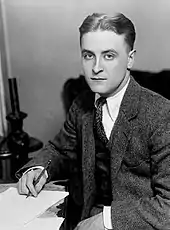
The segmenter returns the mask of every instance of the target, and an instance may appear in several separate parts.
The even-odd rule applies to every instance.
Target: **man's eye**
[[[89,60],[93,59],[93,55],[91,54],[85,53],[84,55],[83,53],[83,57],[85,60]]]
[[[113,60],[115,57],[115,55],[111,54],[105,54],[104,57],[106,60]]]

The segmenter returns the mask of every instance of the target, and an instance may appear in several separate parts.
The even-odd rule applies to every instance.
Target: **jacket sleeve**
[[[51,164],[48,170],[48,180],[53,179],[64,179],[69,177],[70,173],[74,168],[77,157],[77,142],[76,121],[77,106],[76,101],[75,101],[71,107],[62,128],[52,141],[49,141],[43,149],[30,161],[19,170],[17,171],[16,176],[21,178],[22,172],[31,167],[36,166],[44,166],[49,159],[52,159]]]
[[[112,202],[111,212],[113,229],[116,230],[128,229],[129,230],[145,230],[143,229],[152,230],[156,229],[159,230],[170,230],[170,118],[161,118],[163,119],[152,134],[149,141],[150,153],[150,168],[151,172],[150,185],[153,191],[153,196],[144,196],[136,202],[137,201],[127,199],[120,201]]]

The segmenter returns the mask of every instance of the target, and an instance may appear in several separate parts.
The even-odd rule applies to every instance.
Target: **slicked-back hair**
[[[105,31],[112,31],[119,35],[122,35],[122,33],[125,37],[125,41],[128,46],[130,50],[133,50],[136,34],[134,25],[131,20],[121,13],[117,13],[112,16],[109,16],[105,14],[99,13],[93,13],[93,14],[86,17],[83,22],[79,28],[80,36],[80,45],[83,35],[89,32],[94,32],[98,30]]]

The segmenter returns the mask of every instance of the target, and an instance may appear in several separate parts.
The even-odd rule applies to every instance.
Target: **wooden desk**
[[[16,184],[12,183],[10,184],[0,184],[0,193],[4,192],[6,190],[10,187],[16,187]]]
[[[56,191],[65,191],[65,187],[60,185],[55,185],[54,182],[50,182],[46,184],[44,188],[45,190]],[[0,193],[6,190],[10,187],[16,187],[16,183],[10,183],[8,184],[0,183]]]

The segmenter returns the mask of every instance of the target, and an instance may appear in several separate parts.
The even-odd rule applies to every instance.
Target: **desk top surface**
[[[53,181],[48,183],[47,183],[44,188],[45,190],[56,191],[65,191],[65,187],[60,185],[56,185],[52,183],[54,183]],[[17,184],[15,183],[8,183],[10,184],[1,183],[0,186],[0,193],[4,192],[6,190],[10,187],[16,187]]]
[[[6,190],[10,187],[16,187],[16,184],[15,183],[11,183],[9,184],[0,184],[0,193],[1,193]]]

